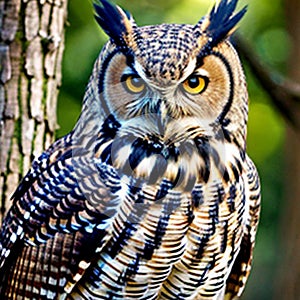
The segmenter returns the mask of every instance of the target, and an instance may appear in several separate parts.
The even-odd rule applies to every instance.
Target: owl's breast
[[[126,176],[135,180],[139,180],[150,185],[158,185],[164,180],[170,183],[173,189],[178,189],[182,191],[191,191],[196,184],[205,183],[209,181],[213,176],[223,177],[225,170],[226,161],[231,155],[226,152],[226,144],[223,139],[214,137],[212,133],[197,124],[194,119],[184,120],[180,121],[172,120],[162,125],[152,116],[144,116],[129,121],[118,129],[113,137],[106,137],[104,133],[100,138],[94,155],[103,162],[112,165],[120,177]]]
[[[126,124],[114,124],[112,119],[106,123],[99,135],[93,154],[100,173],[101,182],[112,192],[112,200],[105,203],[111,211],[109,224],[105,229],[109,238],[97,257],[97,262],[88,273],[93,292],[105,294],[113,289],[116,295],[131,299],[135,297],[139,299],[159,298],[159,290],[176,290],[177,286],[187,295],[194,296],[210,278],[217,286],[216,290],[221,289],[224,283],[223,279],[230,268],[239,247],[243,229],[242,223],[245,218],[244,185],[241,173],[240,152],[237,146],[222,138],[206,131],[201,126],[183,125],[175,121],[162,131],[152,119],[141,118]]]
[[[180,186],[173,186],[171,182],[165,178],[151,185],[145,180],[130,180],[130,176],[123,175],[119,180],[124,179],[122,186],[116,193],[119,203],[111,225],[108,229],[110,239],[99,254],[97,262],[90,271],[91,286],[101,295],[113,290],[116,296],[122,296],[126,299],[146,299],[158,297],[161,289],[173,290],[177,287],[191,297],[204,285],[208,278],[212,279],[220,289],[224,283],[222,280],[236,255],[242,232],[242,226],[244,211],[243,195],[244,191],[244,185],[242,180],[225,183],[223,178],[218,177],[212,165],[207,182],[196,183],[187,191],[182,191]],[[111,165],[106,171],[112,169]]]

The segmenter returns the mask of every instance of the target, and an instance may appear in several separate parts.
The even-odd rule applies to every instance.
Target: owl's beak
[[[168,110],[166,104],[166,99],[164,98],[162,99],[161,99],[158,106],[157,117],[157,127],[159,130],[160,135],[163,137],[165,134],[166,129],[166,125],[168,118]]]

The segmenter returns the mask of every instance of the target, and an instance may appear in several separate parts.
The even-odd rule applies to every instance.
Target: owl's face
[[[118,51],[110,60],[105,72],[103,87],[104,96],[109,102],[111,111],[117,113],[120,119],[127,119],[146,113],[159,113],[170,118],[196,117],[205,122],[214,123],[222,114],[226,108],[227,103],[232,101],[232,93],[234,86],[233,72],[237,71],[240,81],[244,80],[242,72],[239,68],[239,61],[235,52],[229,42],[222,42],[208,54],[198,55],[198,46],[199,38],[196,37],[192,26],[171,24],[171,25],[150,26],[139,28],[139,35],[141,39],[135,52],[127,54]],[[233,65],[236,70],[231,70]]]
[[[202,19],[195,26],[189,25],[165,24],[154,26],[138,27],[131,16],[127,16],[120,8],[114,6],[103,0],[103,7],[96,6],[98,22],[111,38],[102,51],[93,71],[97,76],[97,82],[94,91],[102,112],[101,117],[108,120],[113,119],[115,128],[112,145],[112,164],[118,169],[135,177],[155,181],[157,177],[166,178],[171,181],[178,180],[179,173],[184,174],[183,185],[207,180],[199,170],[207,167],[207,162],[200,153],[203,142],[209,141],[209,148],[213,147],[225,155],[224,141],[230,142],[234,141],[244,150],[247,116],[247,94],[244,76],[238,56],[227,38],[232,29],[244,14],[244,10],[232,16],[235,7],[226,8],[222,7],[214,8],[208,17]]]

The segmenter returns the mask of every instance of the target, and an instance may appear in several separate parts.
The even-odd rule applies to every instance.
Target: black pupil
[[[197,77],[191,77],[190,79],[189,77],[188,83],[190,88],[197,88],[199,85],[199,78]]]
[[[139,87],[143,86],[143,80],[141,78],[137,77],[132,77],[131,81],[133,86],[137,88],[141,88]]]

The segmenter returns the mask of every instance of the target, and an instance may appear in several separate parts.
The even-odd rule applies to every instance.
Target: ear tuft
[[[95,18],[98,23],[101,27],[106,33],[117,45],[122,46],[126,46],[126,40],[128,35],[132,34],[133,28],[135,23],[131,15],[123,10],[118,6],[112,4],[106,0],[100,0],[100,4],[101,5],[94,3],[95,14],[96,12]]]
[[[211,11],[209,15],[203,20],[199,22],[196,26],[200,27],[200,31],[210,37],[211,46],[214,46],[227,37],[232,34],[237,24],[241,19],[247,11],[247,7],[245,7],[240,11],[234,15],[234,11],[236,8],[238,0],[221,0],[219,4],[214,6]]]

